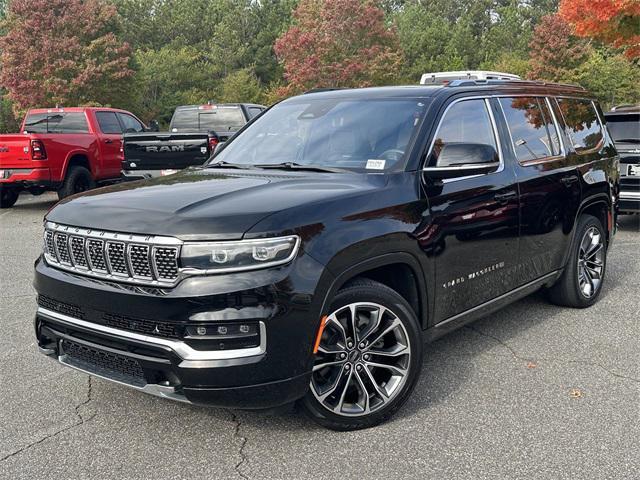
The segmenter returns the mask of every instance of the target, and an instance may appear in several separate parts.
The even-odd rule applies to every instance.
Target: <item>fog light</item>
[[[196,331],[198,335],[206,335],[207,331],[206,327],[197,327]]]
[[[219,334],[227,334],[228,330],[229,329],[225,326],[219,326],[217,330]]]
[[[245,333],[243,334],[249,333],[250,329],[251,328],[247,325],[240,325],[239,329],[241,333]]]

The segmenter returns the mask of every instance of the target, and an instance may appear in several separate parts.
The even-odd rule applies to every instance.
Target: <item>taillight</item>
[[[31,155],[33,160],[46,160],[47,156],[45,148],[43,142],[40,140],[31,140]]]
[[[209,145],[210,153],[212,154],[214,151],[219,142],[219,139],[216,137],[210,137],[209,140]]]

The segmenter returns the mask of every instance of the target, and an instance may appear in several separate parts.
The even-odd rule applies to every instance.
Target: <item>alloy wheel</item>
[[[402,389],[408,377],[411,353],[411,347],[406,329],[402,322],[394,312],[380,304],[359,302],[350,304],[340,308],[326,317],[324,331],[322,335],[313,369],[311,384],[312,393],[321,405],[334,414],[348,416],[362,416],[377,411],[394,399]]]
[[[591,298],[596,294],[601,285],[604,268],[605,254],[603,236],[599,230],[592,225],[585,233],[581,241],[578,257],[578,279],[580,291],[585,298]]]

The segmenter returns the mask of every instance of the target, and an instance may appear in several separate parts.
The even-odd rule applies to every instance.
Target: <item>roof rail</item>
[[[324,92],[331,91],[342,90],[346,88],[344,87],[323,87],[319,88],[316,88],[303,92],[303,94],[307,94]]]
[[[467,71],[450,71],[426,73],[421,76],[420,84],[425,85],[445,85],[453,81],[460,80],[518,80],[522,77],[514,74],[493,71],[473,70]]]
[[[455,80],[446,84],[446,87],[462,87],[475,86],[498,85],[510,85],[508,84],[523,86],[529,85],[532,86],[553,86],[574,89],[583,91],[586,89],[580,85],[574,84],[550,82],[535,80],[528,80],[516,79],[514,80]]]

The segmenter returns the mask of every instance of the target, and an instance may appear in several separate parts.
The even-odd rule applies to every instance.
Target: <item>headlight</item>
[[[183,269],[193,269],[204,270],[210,273],[222,273],[257,269],[275,266],[288,263],[296,256],[301,239],[297,236],[288,236],[276,238],[227,242],[193,243],[186,242],[181,249],[181,262]]]

